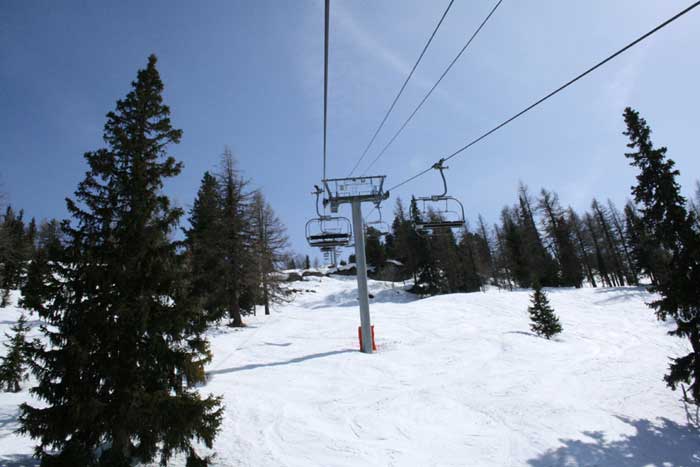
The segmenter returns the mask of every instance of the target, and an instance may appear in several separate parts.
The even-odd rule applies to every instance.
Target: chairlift
[[[318,217],[310,219],[306,224],[305,231],[307,241],[311,247],[317,247],[323,250],[332,248],[349,246],[352,240],[352,225],[348,218],[340,216],[331,216],[320,213],[319,204],[319,200],[320,194],[324,192],[316,185],[313,193],[316,197],[316,210]]]
[[[381,237],[385,236],[390,233],[390,229],[389,224],[383,221],[381,209],[381,202],[375,203],[375,208],[378,213],[378,219],[371,221],[365,222],[365,229],[373,228],[375,231],[379,232],[379,236]]]
[[[447,185],[445,176],[443,171],[448,168],[444,165],[444,161],[442,158],[438,163],[434,164],[433,168],[439,171],[442,178],[444,190],[442,194],[425,197],[415,198],[420,205],[420,212],[418,218],[415,222],[414,227],[418,234],[424,236],[433,236],[446,235],[452,232],[452,229],[462,229],[466,224],[463,205],[458,199],[447,195]]]

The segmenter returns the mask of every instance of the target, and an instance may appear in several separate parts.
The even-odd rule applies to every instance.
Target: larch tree
[[[560,285],[567,286],[581,287],[583,281],[581,260],[578,255],[576,249],[573,239],[572,228],[566,218],[559,204],[558,197],[556,194],[543,189],[539,203],[539,209],[544,212],[544,220],[545,230],[553,248],[561,272]]]
[[[611,276],[617,286],[624,286],[626,276],[624,266],[619,249],[619,242],[614,233],[610,222],[608,214],[603,206],[594,198],[591,205],[593,216],[596,221],[604,242],[606,254],[609,259],[608,264],[611,265]]]
[[[192,441],[199,440],[210,448],[222,420],[220,400],[212,395],[203,399],[193,387],[205,381],[204,364],[211,358],[197,307],[189,300],[181,257],[171,236],[182,214],[163,193],[164,180],[178,175],[183,165],[167,154],[168,145],[179,143],[182,132],[172,127],[168,107],[162,103],[163,85],[156,67],[156,56],[150,56],[147,67],[139,71],[130,91],[108,115],[104,131],[105,148],[84,154],[89,168],[67,207],[75,223],[64,223],[67,238],[61,261],[49,263],[53,270],[33,290],[28,302],[48,325],[42,329],[48,344],[32,353],[38,385],[30,391],[44,403],[37,405],[21,404],[20,431],[40,441],[34,452],[45,466],[98,466],[125,467],[157,459],[166,466],[175,453],[183,452],[189,465],[208,465],[208,461],[197,454]]]
[[[613,200],[608,199],[608,211],[612,227],[613,227],[616,239],[620,246],[623,255],[624,271],[629,285],[638,285],[638,272],[634,260],[633,260],[621,214],[612,201]]]
[[[281,286],[282,278],[278,273],[288,256],[287,251],[289,243],[285,227],[263,195],[259,191],[254,194],[251,207],[252,211],[251,215],[253,234],[253,252],[256,262],[259,285],[259,298],[264,308],[266,316],[270,314],[270,303],[281,302],[285,294]]]
[[[579,257],[585,268],[586,276],[592,288],[597,286],[593,269],[593,263],[590,252],[589,243],[586,237],[582,223],[579,217],[570,206],[568,209],[567,221],[572,229]]]
[[[598,227],[594,218],[590,213],[585,213],[584,218],[584,222],[590,239],[593,246],[593,252],[596,268],[605,287],[612,287],[615,285],[609,272],[608,261],[604,252]]]

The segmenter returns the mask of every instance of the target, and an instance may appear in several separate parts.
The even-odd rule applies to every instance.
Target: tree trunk
[[[264,282],[263,280],[263,298],[265,310],[265,315],[270,315],[269,298],[268,285],[265,280]]]
[[[229,314],[231,321],[232,319],[231,326],[234,327],[244,327],[243,323],[239,304],[236,295],[233,295],[232,299],[229,304]]]

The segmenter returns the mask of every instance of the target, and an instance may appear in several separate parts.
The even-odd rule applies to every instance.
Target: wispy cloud
[[[341,3],[336,3],[332,12],[332,17],[341,33],[346,36],[355,47],[372,56],[402,77],[408,76],[413,64],[403,58],[397,53],[383,44],[377,37],[377,35],[371,32],[354,18],[352,13]],[[413,83],[426,89],[429,89],[433,83],[421,76],[418,70],[411,79]]]
[[[623,107],[630,105],[630,100],[634,92],[636,84],[642,71],[648,53],[646,47],[640,47],[629,52],[627,56],[622,59],[623,63],[613,75],[606,87],[603,97],[604,101],[602,107],[607,109],[616,115],[622,112]]]

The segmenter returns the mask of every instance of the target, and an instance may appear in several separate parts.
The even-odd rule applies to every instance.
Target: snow
[[[250,317],[244,329],[217,328],[209,331],[214,358],[208,370],[210,379],[200,391],[223,395],[226,408],[221,432],[214,446],[217,466],[532,466],[667,467],[700,466],[700,442],[696,429],[688,425],[683,405],[662,380],[670,357],[687,353],[685,341],[666,335],[670,325],[658,322],[646,303],[654,298],[640,288],[548,290],[550,300],[563,325],[563,333],[550,342],[529,333],[528,291],[497,291],[439,296],[422,300],[389,283],[370,280],[371,310],[379,351],[371,356],[358,352],[357,328],[359,324],[355,277],[307,277],[303,283],[289,283],[290,288],[316,291],[296,295],[293,302],[275,308],[271,316]],[[0,394],[0,465],[31,465],[31,440],[12,433],[17,427],[17,404],[30,398],[26,390],[19,394]],[[18,316],[17,309],[0,309],[0,331],[7,330]]]

